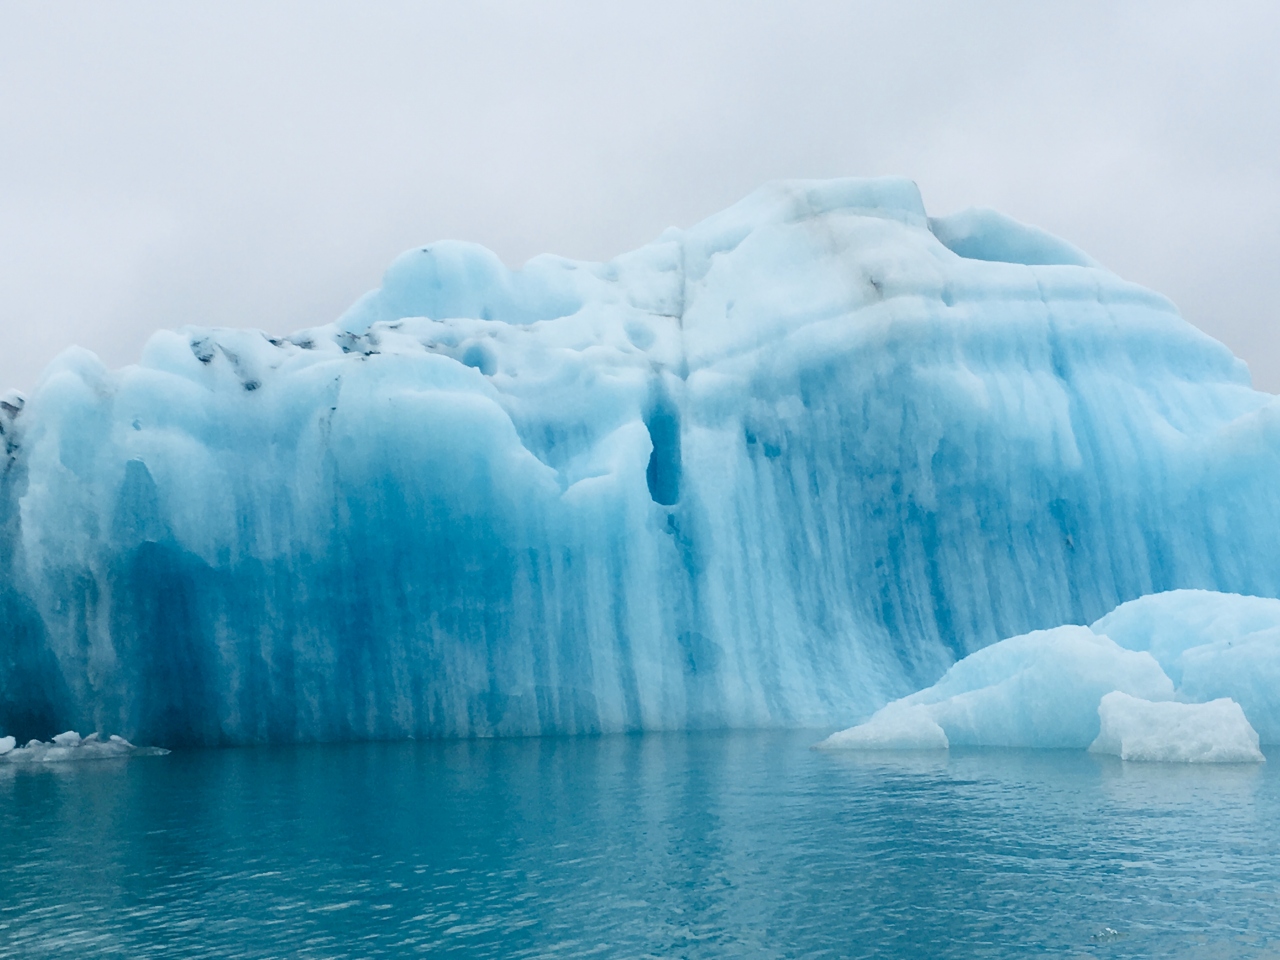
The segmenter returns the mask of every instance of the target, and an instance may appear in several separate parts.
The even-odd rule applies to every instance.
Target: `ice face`
[[[1260,762],[1266,760],[1259,748],[1259,738],[1238,703],[1228,698],[1216,699],[1206,703],[1150,702],[1115,690],[1103,697],[1099,705],[1100,733],[1089,748],[1091,752],[1114,755],[1126,760],[1157,762]]]
[[[1244,364],[1182,320],[1164,298],[1119,279],[1064,242],[987,210],[929,221],[913,183],[895,179],[774,183],[707,221],[601,265],[542,256],[513,271],[475,245],[442,242],[407,252],[340,321],[276,339],[248,329],[157,332],[137,365],[109,372],[91,354],[73,349],[54,362],[29,400],[0,403],[5,459],[0,494],[0,730],[30,736],[65,728],[110,729],[153,743],[556,733],[838,723],[934,682],[958,659],[1001,638],[1064,623],[1088,623],[1128,599],[1181,586],[1280,595],[1280,405],[1250,388]]]

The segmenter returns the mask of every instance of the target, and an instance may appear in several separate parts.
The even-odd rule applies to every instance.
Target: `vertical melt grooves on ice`
[[[29,402],[0,412],[8,454],[0,487],[0,732],[26,738],[64,729],[117,731],[132,740],[161,744],[523,734],[845,723],[938,678],[954,659],[996,639],[1040,627],[1089,622],[1128,598],[1180,586],[1274,595],[1280,590],[1277,408],[1226,349],[1186,324],[1163,298],[1118,279],[1060,240],[983,210],[931,221],[908,180],[773,184],[707,221],[601,265],[540,256],[515,272],[475,245],[443,242],[409,252],[338,322],[280,339],[235,329],[157,332],[137,365],[109,372],[86,351],[68,351],[49,368]]]

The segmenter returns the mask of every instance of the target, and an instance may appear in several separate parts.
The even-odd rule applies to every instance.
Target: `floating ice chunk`
[[[15,738],[11,736],[0,738],[0,762],[18,763],[72,761],[132,756],[156,756],[169,754],[169,750],[153,747],[138,747],[118,735],[112,735],[104,741],[97,732],[82,738],[76,731],[67,731],[55,736],[49,743],[33,739],[22,747],[15,747]]]
[[[1092,629],[1107,635],[1126,648],[1151,652],[1174,682],[1182,700],[1201,702],[1225,697],[1236,700],[1263,743],[1280,743],[1280,600],[1201,590],[1179,590],[1145,596],[1124,604],[1093,624]]]
[[[1095,753],[1116,755],[1125,760],[1175,762],[1263,762],[1265,758],[1259,748],[1259,738],[1238,703],[1226,697],[1205,703],[1153,702],[1115,691],[1103,697],[1099,705],[1100,733],[1089,749]]]
[[[1181,590],[1143,597],[1122,605],[1090,628],[1064,627],[1003,640],[960,661],[934,686],[888,705],[863,725],[832,735],[822,747],[865,749],[924,749],[950,745],[1082,747],[1131,759],[1195,762],[1262,761],[1258,743],[1280,742],[1280,600],[1194,590]]]
[[[1150,653],[1122,649],[1109,638],[1079,626],[1065,626],[1010,638],[984,648],[956,663],[936,685],[885,706],[863,725],[831,735],[820,747],[857,749],[936,748],[946,745],[1065,748],[1089,746],[1099,732],[1098,702],[1104,694],[1119,689],[1150,700],[1165,700],[1173,698],[1174,687]],[[942,736],[930,732],[929,722],[937,727]]]

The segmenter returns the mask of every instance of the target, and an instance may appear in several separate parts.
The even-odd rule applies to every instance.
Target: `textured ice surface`
[[[1274,721],[1280,714],[1280,683],[1275,682],[1280,655],[1280,600],[1183,589],[1126,602],[1090,627],[1066,626],[1002,640],[959,661],[934,685],[884,706],[865,723],[833,734],[818,746],[834,749],[935,749],[953,745],[1055,747],[1084,747],[1129,759],[1232,762],[1262,759],[1258,742],[1280,743]]]
[[[949,746],[1084,748],[1094,741],[1099,732],[1098,704],[1103,695],[1119,689],[1148,700],[1166,700],[1174,697],[1173,685],[1150,654],[1127,650],[1084,627],[1066,626],[1010,638],[982,649],[958,662],[935,685],[885,706],[862,725],[835,733],[819,746],[827,748],[885,749],[931,749]]]
[[[1113,691],[1102,698],[1099,705],[1100,733],[1089,748],[1091,752],[1115,755],[1125,760],[1169,762],[1258,762],[1266,760],[1259,748],[1258,735],[1237,703],[1229,698],[1216,699],[1205,703],[1155,702],[1134,697],[1120,691]]]
[[[1229,697],[1238,703],[1265,744],[1280,744],[1280,600],[1191,590],[1182,590],[1140,598],[1123,605],[1092,625],[1095,631],[1106,634],[1128,649],[1149,650],[1178,687],[1180,698],[1197,702]]]
[[[549,733],[841,722],[936,681],[954,661],[1000,638],[1065,623],[1088,623],[1128,599],[1181,586],[1280,595],[1280,409],[1228,350],[1183,321],[1166,299],[1116,277],[1061,240],[985,210],[930,221],[911,182],[889,179],[774,183],[708,220],[604,264],[540,257],[513,271],[479,246],[446,241],[410,251],[340,321],[277,339],[252,330],[184,328],[155,334],[137,365],[110,372],[82,349],[61,355],[30,397],[0,401],[5,461],[0,488],[0,730],[26,737],[73,725],[161,743]]]

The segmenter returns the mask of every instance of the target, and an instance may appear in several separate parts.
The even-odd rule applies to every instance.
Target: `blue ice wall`
[[[929,221],[913,183],[886,179],[774,183],[710,220],[602,265],[541,256],[515,272],[472,244],[434,244],[399,257],[384,283],[335,323],[275,340],[251,329],[157,332],[137,365],[110,372],[84,350],[62,355],[27,402],[0,407],[6,460],[0,490],[0,732],[44,737],[61,728],[109,730],[152,744],[532,734],[733,726],[846,724],[939,677],[956,658],[999,638],[1067,622],[1088,623],[1130,598],[1183,586],[1280,596],[1280,405],[1251,388],[1244,364],[1180,318],[1169,302],[1108,272],[1063,241],[985,210]]]

